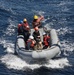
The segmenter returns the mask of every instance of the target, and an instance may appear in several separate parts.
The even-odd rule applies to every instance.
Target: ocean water
[[[74,0],[0,0],[0,75],[74,75]],[[40,65],[42,64],[30,64],[26,63],[26,61],[21,59],[21,58],[15,55],[14,54],[14,48],[16,37],[17,31],[16,31],[19,21],[25,19],[23,18],[27,18],[30,25],[31,26],[32,26],[31,22],[32,24],[33,17],[35,14],[39,15],[43,15],[45,19],[42,21],[42,25],[46,26],[48,28],[55,28],[57,30],[58,36],[60,40],[61,44],[61,57],[57,59],[52,59],[48,61],[48,64]]]

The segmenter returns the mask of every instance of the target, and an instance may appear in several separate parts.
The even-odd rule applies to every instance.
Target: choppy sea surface
[[[0,0],[0,75],[74,75],[74,0]],[[48,28],[55,28],[57,30],[58,36],[60,40],[61,44],[61,58],[56,59],[52,59],[48,61],[50,63],[42,65],[40,64],[30,64],[26,63],[26,61],[21,59],[21,58],[15,55],[14,54],[14,48],[16,36],[17,35],[16,30],[18,24],[20,20],[24,20],[22,19],[27,18],[30,25],[31,26],[32,26],[31,22],[32,24],[33,17],[35,14],[39,15],[43,15],[45,19],[42,22],[42,24]]]

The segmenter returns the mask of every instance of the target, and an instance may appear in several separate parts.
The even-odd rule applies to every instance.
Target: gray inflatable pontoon
[[[15,47],[15,53],[16,53],[24,59],[27,60],[31,61],[29,60],[35,60],[33,59],[38,60],[44,59],[47,60],[51,59],[55,57],[61,52],[60,49],[60,41],[59,40],[55,29],[52,29],[46,32],[49,34],[50,34],[51,40],[51,47],[46,49],[40,50],[26,50],[25,48],[24,37],[21,35],[17,36],[17,41]],[[39,29],[41,37],[41,39],[43,39],[42,35],[44,31],[42,27],[41,29]],[[31,34],[32,34],[34,30],[32,28],[31,30]]]

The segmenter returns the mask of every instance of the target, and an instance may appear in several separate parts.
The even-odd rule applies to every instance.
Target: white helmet
[[[47,34],[45,33],[44,31],[43,35]]]
[[[29,39],[33,39],[35,38],[31,35],[30,37],[29,35]]]

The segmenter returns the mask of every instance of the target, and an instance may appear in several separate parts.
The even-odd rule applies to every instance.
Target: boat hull
[[[16,53],[25,60],[27,61],[38,60],[48,60],[53,58],[60,54],[61,50],[60,52],[60,42],[55,29],[51,29],[50,31],[51,41],[51,47],[46,49],[40,50],[27,50],[25,49],[25,45],[24,40],[22,35],[19,35],[17,38],[17,40],[15,50]],[[39,30],[41,35],[42,35],[43,31],[43,29],[41,29]],[[32,31],[33,33],[33,28]]]

